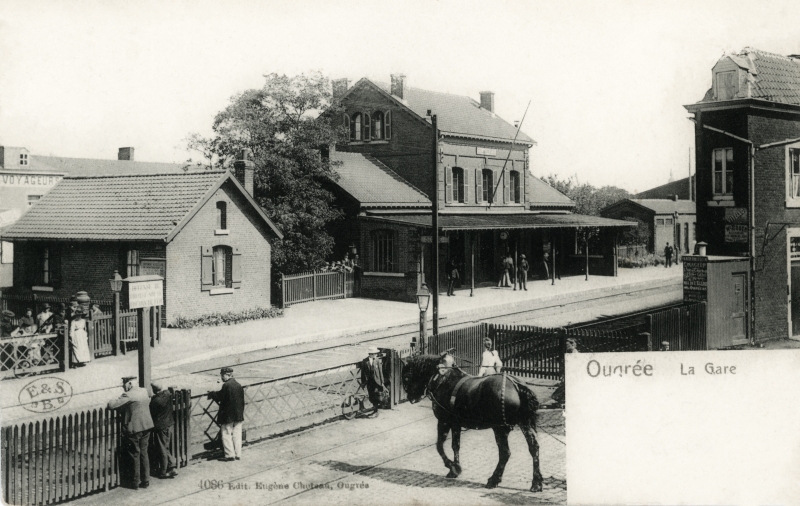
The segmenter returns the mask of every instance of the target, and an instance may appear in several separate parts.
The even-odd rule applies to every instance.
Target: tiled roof
[[[22,239],[123,240],[164,240],[216,184],[229,173],[208,171],[188,174],[170,174],[100,177],[66,177],[41,199],[13,225],[3,233],[3,238]]]
[[[730,59],[740,67],[749,72],[749,77],[752,83],[751,94],[749,98],[761,99],[781,103],[800,105],[800,59],[771,53],[755,49],[745,48],[739,55],[730,55]],[[713,101],[713,90],[708,91],[702,102]],[[749,61],[753,63],[752,68]]]
[[[51,156],[30,155],[30,170],[44,170],[54,172],[61,172],[71,176],[98,176],[140,174],[173,173],[185,173],[184,167],[188,164],[181,164],[116,160],[75,158]]]
[[[507,215],[499,214],[459,215],[440,215],[438,225],[443,230],[474,230],[507,229],[581,227],[626,227],[636,225],[632,222],[586,215],[580,215],[568,213],[558,214],[543,214],[527,212]],[[371,219],[404,224],[420,227],[431,228],[431,214],[417,215],[388,215],[370,216]]]
[[[636,194],[635,197],[639,199],[668,199],[672,197],[672,195],[678,195],[678,198],[684,200],[690,200],[689,177],[671,182]],[[692,176],[692,182],[694,182],[694,176]]]
[[[535,177],[528,173],[526,179],[529,185],[530,207],[574,207],[575,203],[562,193],[543,181]]]
[[[480,107],[480,103],[470,97],[406,87],[404,95],[404,104],[419,116],[425,119],[428,109],[437,115],[437,124],[440,131],[446,134],[462,135],[470,137],[497,139],[510,142],[514,139],[517,129],[499,116]],[[536,142],[524,133],[520,131],[516,142],[524,144],[532,144]],[[390,85],[382,82],[372,82],[385,92],[390,93]]]
[[[430,201],[427,196],[413,186],[377,159],[370,155],[337,151],[330,154],[332,161],[342,162],[334,167],[340,177],[336,184],[358,201],[363,206],[399,206],[430,207]]]
[[[629,202],[646,208],[652,211],[656,214],[666,214],[670,215],[676,212],[683,214],[696,214],[696,203],[692,201],[686,200],[658,199],[625,199],[608,206],[601,211],[602,214],[607,210]]]

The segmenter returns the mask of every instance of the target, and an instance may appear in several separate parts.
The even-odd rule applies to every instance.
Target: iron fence
[[[293,304],[316,300],[352,297],[355,277],[353,272],[328,271],[324,272],[309,271],[300,273],[285,275],[281,274],[281,290],[283,307],[287,307]]]

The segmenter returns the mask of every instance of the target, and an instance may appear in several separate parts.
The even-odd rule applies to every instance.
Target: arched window
[[[384,113],[380,111],[377,111],[372,114],[372,131],[373,139],[380,140],[384,138]]]
[[[394,233],[390,230],[378,230],[372,233],[373,259],[373,263],[372,267],[374,271],[381,272],[394,272],[395,261],[394,254]]]
[[[351,123],[349,115],[345,113],[344,115],[343,113],[343,124],[347,131],[351,133],[350,135],[352,136],[351,127],[350,128]]]
[[[510,171],[510,177],[509,181],[510,187],[510,201],[514,203],[521,203],[520,173],[516,171]]]
[[[493,171],[490,169],[482,169],[482,182],[483,202],[489,203],[493,203],[493,194],[494,190]]]
[[[386,139],[390,139],[391,137],[391,111],[387,111],[385,114],[384,129],[384,138]]]
[[[452,167],[452,198],[453,202],[465,203],[465,190],[464,177],[464,169],[457,167]]]
[[[221,201],[216,203],[216,228],[219,230],[227,230],[227,206],[226,202]]]
[[[212,285],[216,287],[221,287],[232,288],[232,247],[222,245],[213,247],[212,276]]]
[[[350,124],[350,139],[356,141],[362,140],[362,117],[361,113],[354,113],[352,116],[352,120]]]
[[[370,126],[371,121],[370,114],[364,112],[363,127],[363,135],[362,139],[365,141],[369,141],[371,137],[370,134]]]

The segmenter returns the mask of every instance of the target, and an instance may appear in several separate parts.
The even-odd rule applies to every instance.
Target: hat
[[[374,346],[373,346],[368,349],[368,354],[379,354],[380,352],[378,348]]]
[[[524,259],[526,258],[525,254],[522,254],[521,253],[520,258]]]
[[[66,310],[66,304],[64,303],[59,303],[58,307],[60,311],[61,310]]]
[[[27,313],[27,311],[31,311],[32,313],[32,309],[29,307],[28,306],[25,310]]]
[[[229,367],[224,367],[220,370],[220,374],[231,374],[233,373],[233,369]]]
[[[122,377],[122,381],[123,385],[132,380],[136,379],[136,376],[124,376],[126,377]]]
[[[51,307],[49,303],[44,303],[43,305],[43,309],[50,309]]]
[[[12,311],[8,310],[3,310],[2,313],[2,315],[6,317],[13,318],[15,315]]]
[[[663,346],[669,346],[670,343],[667,341],[662,341],[661,344]]]
[[[152,389],[154,393],[157,393],[164,389],[158,384],[156,383],[151,383],[151,389]]]
[[[70,301],[73,302],[77,302],[77,295],[73,295],[70,297]]]

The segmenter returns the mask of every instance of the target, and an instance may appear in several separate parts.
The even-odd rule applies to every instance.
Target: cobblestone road
[[[482,488],[497,463],[497,451],[492,431],[467,431],[462,435],[461,458],[464,473],[456,480],[449,480],[435,448],[436,424],[428,400],[415,405],[403,404],[398,409],[382,412],[379,418],[336,422],[297,434],[245,447],[242,460],[231,463],[208,461],[188,466],[175,480],[154,481],[149,489],[136,491],[119,489],[78,500],[76,504],[218,505],[283,504],[291,505],[318,504],[365,505],[384,504],[434,504],[438,505],[487,504],[509,505],[566,504],[566,452],[563,417],[560,410],[541,410],[539,435],[541,470],[545,480],[543,493],[529,493],[532,474],[532,463],[524,438],[518,428],[510,434],[511,456],[501,485],[492,491]],[[447,452],[452,455],[448,439]]]

